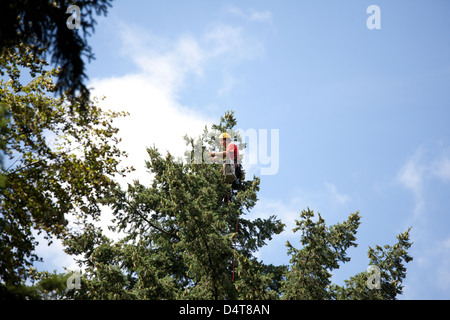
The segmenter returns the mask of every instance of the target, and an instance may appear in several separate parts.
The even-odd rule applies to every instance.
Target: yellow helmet
[[[231,136],[227,133],[221,133],[219,137],[219,139],[227,139],[231,140]]]

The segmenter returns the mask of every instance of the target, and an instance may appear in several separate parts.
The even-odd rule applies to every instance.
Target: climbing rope
[[[236,231],[234,245],[234,251],[232,267],[232,282],[234,282],[235,276],[235,259],[237,247],[237,239],[238,231],[239,219],[239,215],[237,216],[236,227]],[[226,202],[229,206],[230,197],[230,191],[225,197]]]
[[[238,220],[239,216],[237,218],[236,228],[235,245],[234,247],[235,253],[233,257],[233,269],[232,278],[232,282],[234,282],[235,274],[235,260],[236,250],[237,242],[238,226],[238,222],[239,224]]]

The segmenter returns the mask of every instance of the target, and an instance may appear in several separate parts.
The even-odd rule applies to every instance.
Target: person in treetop
[[[219,136],[219,140],[223,147],[224,151],[218,152],[210,152],[210,158],[213,162],[224,160],[223,171],[227,182],[230,183],[234,182],[236,179],[235,169],[239,160],[239,154],[238,147],[232,141],[231,136],[227,133],[223,133]]]

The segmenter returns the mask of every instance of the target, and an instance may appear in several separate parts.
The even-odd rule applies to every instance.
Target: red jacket
[[[236,158],[238,162],[239,160],[239,156],[238,147],[233,143],[229,143],[227,146],[226,151],[228,152],[230,151],[234,151],[234,156],[229,156],[227,152],[227,154],[227,158],[231,160],[234,160],[232,159]]]

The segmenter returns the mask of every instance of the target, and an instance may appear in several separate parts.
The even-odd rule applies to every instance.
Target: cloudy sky
[[[245,169],[262,178],[258,204],[246,217],[266,217],[274,213],[287,224],[286,231],[273,240],[257,254],[266,263],[281,264],[289,262],[285,246],[286,240],[299,247],[298,236],[291,232],[300,211],[309,207],[322,215],[329,225],[345,220],[349,214],[359,210],[363,220],[357,235],[359,246],[348,251],[352,260],[334,273],[333,280],[338,283],[368,268],[367,248],[371,246],[395,243],[397,235],[411,226],[413,246],[410,252],[415,261],[408,263],[403,299],[450,299],[450,128],[450,18],[450,3],[444,0],[424,1],[349,0],[345,1],[157,1],[116,0],[106,18],[99,18],[95,34],[89,39],[97,59],[88,65],[89,84],[96,96],[106,95],[105,108],[129,111],[131,115],[117,123],[121,130],[123,148],[131,154],[127,161],[138,170],[126,179],[138,179],[144,184],[152,178],[145,172],[146,147],[155,145],[162,151],[181,156],[185,149],[183,134],[195,136],[207,125],[217,121],[225,110],[235,109],[239,128],[256,133],[259,145],[253,156],[256,160]],[[38,248],[46,262],[42,268],[63,270],[74,265],[56,245]],[[369,29],[372,14],[366,11],[370,5],[378,5],[380,29]],[[259,146],[265,140],[270,141],[267,150],[261,151]],[[273,165],[276,170],[264,170]]]

